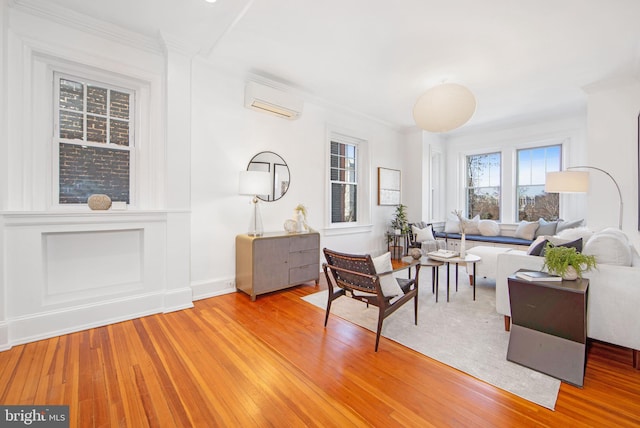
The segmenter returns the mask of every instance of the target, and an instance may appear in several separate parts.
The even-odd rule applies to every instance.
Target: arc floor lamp
[[[612,180],[617,190],[619,198],[619,221],[618,228],[622,230],[623,208],[623,201],[620,186],[610,173],[600,168],[591,166],[572,166],[563,171],[557,172],[550,172],[546,174],[545,192],[550,193],[587,193],[589,186],[589,173],[585,171],[568,171],[576,169],[587,169],[596,170],[605,174]]]

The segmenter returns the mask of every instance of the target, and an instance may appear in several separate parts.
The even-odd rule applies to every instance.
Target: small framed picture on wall
[[[401,196],[401,172],[402,171],[380,167],[378,169],[378,205],[396,205],[400,204]]]

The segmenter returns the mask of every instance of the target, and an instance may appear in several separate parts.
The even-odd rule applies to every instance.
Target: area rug
[[[452,280],[450,302],[446,302],[446,284],[443,273],[440,275],[441,283],[437,304],[431,290],[431,272],[427,270],[420,280],[418,326],[414,326],[413,303],[407,303],[384,321],[382,335],[414,350],[495,386],[549,409],[554,410],[560,385],[559,380],[506,360],[509,337],[509,333],[504,331],[503,317],[495,311],[495,282],[478,279],[475,302],[472,297],[472,288],[461,269],[459,289],[456,293]],[[375,332],[377,323],[378,309],[347,297],[342,297],[332,302],[331,315],[340,317]],[[327,290],[304,297],[304,301],[326,310]]]

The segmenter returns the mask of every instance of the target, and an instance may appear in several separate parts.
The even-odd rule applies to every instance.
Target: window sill
[[[372,232],[373,228],[373,224],[368,224],[364,225],[359,223],[358,225],[334,226],[330,226],[323,229],[324,236],[335,236],[355,234],[366,233]]]

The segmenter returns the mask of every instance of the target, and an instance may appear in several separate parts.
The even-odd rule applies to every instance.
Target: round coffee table
[[[476,263],[481,261],[481,257],[472,254],[468,254],[464,257],[457,256],[451,257],[441,257],[431,253],[427,255],[429,259],[445,263],[447,264],[447,303],[449,300],[450,276],[450,267],[451,263],[455,263],[456,269],[456,292],[458,289],[458,267],[460,263],[473,264],[473,278],[470,285],[473,287],[473,299],[475,302],[476,296],[476,291],[475,287],[476,281]]]

